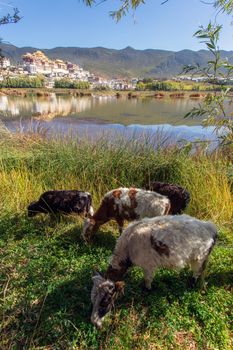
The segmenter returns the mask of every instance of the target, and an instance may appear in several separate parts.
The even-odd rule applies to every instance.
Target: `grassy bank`
[[[189,146],[179,149],[174,146],[163,149],[159,147],[155,148],[152,139],[142,141],[119,139],[111,142],[103,138],[91,144],[85,139],[46,140],[38,135],[15,135],[5,132],[0,136],[0,244],[1,260],[0,279],[2,287],[1,300],[1,349],[164,349],[231,349],[232,287],[233,238],[232,225],[233,216],[232,173],[233,168],[229,155],[226,160],[217,152],[207,156],[204,151],[198,150],[191,152]],[[52,221],[44,216],[29,220],[26,215],[26,208],[29,202],[36,199],[42,191],[49,189],[79,188],[90,191],[93,195],[95,209],[106,191],[118,186],[141,186],[153,179],[175,182],[185,186],[190,192],[192,199],[187,213],[201,218],[214,220],[220,230],[218,244],[211,257],[207,273],[207,288],[202,291],[188,289],[187,282],[189,271],[173,272],[166,270],[160,270],[154,279],[152,292],[148,293],[141,291],[142,273],[139,269],[133,269],[127,274],[125,296],[119,299],[115,310],[106,320],[104,329],[98,332],[90,323],[91,307],[90,303],[91,277],[93,269],[98,266],[103,271],[106,267],[117,237],[116,225],[112,224],[103,226],[91,246],[85,245],[80,237],[82,219],[73,217],[65,218],[60,222]]]

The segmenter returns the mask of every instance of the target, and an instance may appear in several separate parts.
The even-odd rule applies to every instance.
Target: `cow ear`
[[[97,270],[99,269],[94,270],[94,272],[92,278],[93,282],[101,282],[105,280],[104,276]]]
[[[94,272],[93,270],[93,277],[97,276],[104,277],[102,273],[100,272],[98,268],[95,268]]]
[[[124,294],[124,290],[125,284],[123,281],[117,281],[115,284],[115,288],[118,293],[120,293]]]
[[[91,216],[90,219],[89,219],[91,224],[94,225],[95,225],[96,222],[95,219],[94,220]]]

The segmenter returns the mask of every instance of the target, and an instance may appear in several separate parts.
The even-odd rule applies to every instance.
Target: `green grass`
[[[218,152],[207,156],[203,151],[192,153],[189,147],[179,149],[175,147],[154,150],[151,140],[145,139],[143,144],[135,140],[127,141],[122,139],[115,142],[104,139],[92,144],[84,140],[47,140],[36,135],[27,136],[6,134],[0,137],[0,252],[1,256],[0,281],[2,288],[0,304],[1,326],[0,349],[50,349],[149,349],[231,349],[232,328],[233,284],[232,264],[233,260],[233,237],[232,233],[233,201],[231,190],[232,182],[232,163],[228,160],[224,160]],[[93,194],[95,209],[105,191],[121,185],[127,186],[134,185],[139,187],[150,180],[156,179],[177,182],[187,187],[191,193],[192,199],[187,212],[200,218],[212,219],[220,228],[218,243],[211,256],[207,271],[206,280],[207,284],[204,290],[190,289],[186,283],[190,274],[189,270],[179,271],[159,270],[156,274],[151,292],[144,292],[141,286],[143,277],[140,269],[134,268],[127,274],[125,295],[118,300],[115,310],[107,317],[102,330],[98,332],[90,322],[91,307],[90,294],[92,283],[91,278],[94,268],[105,271],[117,237],[116,225],[111,224],[103,226],[91,245],[86,245],[81,239],[82,218],[64,217],[60,222],[52,221],[45,216],[29,219],[26,215],[26,207],[30,201],[35,200],[45,189],[78,188],[88,190]]]

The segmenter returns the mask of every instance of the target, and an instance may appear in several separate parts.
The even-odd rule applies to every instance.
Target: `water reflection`
[[[57,116],[66,116],[80,113],[88,110],[95,107],[95,105],[107,103],[109,99],[105,98],[101,96],[97,99],[88,97],[76,98],[72,96],[66,97],[57,96],[53,93],[46,97],[22,97],[0,96],[0,111],[2,119],[13,118],[19,116],[24,118],[33,116],[39,119],[53,118]]]
[[[73,96],[59,96],[53,93],[48,96],[44,97],[31,96],[31,97],[0,96],[0,118],[7,127],[13,131],[18,130],[25,131],[29,129],[36,129],[38,125],[47,130],[49,135],[68,134],[80,135],[84,134],[90,137],[96,137],[100,134],[107,133],[113,137],[118,132],[126,134],[129,137],[134,134],[138,137],[142,133],[153,134],[162,128],[164,132],[169,133],[173,140],[184,139],[192,140],[199,138],[203,140],[208,139],[217,139],[212,127],[203,129],[201,126],[201,119],[199,118],[184,120],[183,115],[199,102],[188,98],[178,99],[167,98],[163,99],[148,98],[138,99],[117,98],[109,96],[75,97]]]
[[[49,96],[41,97],[34,96],[30,97],[14,96],[0,96],[0,116],[2,120],[20,118],[29,118],[34,117],[37,119],[50,119],[61,116],[74,116],[83,119],[94,119],[109,122],[117,122],[123,124],[139,123],[140,124],[149,124],[164,123],[169,120],[172,124],[181,124],[182,116],[197,103],[187,99],[169,99],[157,100],[152,98],[136,99],[130,99],[125,98],[117,99],[113,96],[73,97],[75,96],[59,96],[52,93]]]

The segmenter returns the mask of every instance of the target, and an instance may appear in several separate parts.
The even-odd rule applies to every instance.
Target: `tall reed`
[[[90,191],[94,197],[94,205],[98,205],[101,198],[106,191],[119,186],[130,186],[143,187],[150,181],[158,180],[181,184],[191,192],[191,201],[188,212],[192,215],[202,218],[210,218],[220,224],[228,224],[232,221],[233,213],[233,203],[230,180],[228,176],[228,163],[217,150],[210,155],[203,151],[196,152],[173,145],[161,146],[157,140],[146,136],[142,139],[118,137],[113,140],[103,137],[96,141],[90,142],[87,138],[77,139],[73,138],[53,139],[29,137],[21,137],[16,135],[13,139],[5,135],[5,141],[0,146],[0,186],[1,200],[0,207],[1,211],[23,211],[30,201],[38,197],[41,192],[50,189],[61,189],[76,188]]]

